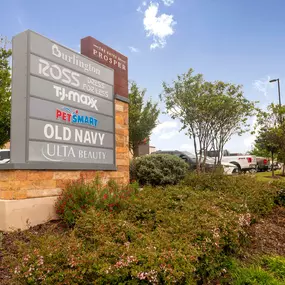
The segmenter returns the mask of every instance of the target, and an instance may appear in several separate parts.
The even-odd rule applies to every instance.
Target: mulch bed
[[[271,214],[267,216],[263,219],[259,221],[251,227],[249,232],[252,242],[249,249],[249,254],[273,254],[278,255],[285,256],[285,207],[277,207]]]

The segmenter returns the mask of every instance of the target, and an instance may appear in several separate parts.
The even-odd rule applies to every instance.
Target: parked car
[[[282,168],[282,165],[279,163],[275,161],[274,163],[273,161],[273,165],[270,160],[269,165],[269,170],[273,170],[272,169],[273,166],[274,170],[278,170]]]
[[[238,167],[238,172],[247,172],[247,171],[251,172],[255,172],[257,169],[257,165],[256,156],[252,155],[245,155],[237,153],[233,154],[230,154],[226,149],[224,152],[224,155],[222,159],[222,162],[227,162],[236,165],[237,169]],[[215,157],[215,151],[210,151],[209,153],[208,151],[208,156],[213,157]]]
[[[190,171],[191,170],[195,170],[197,165],[196,162],[196,156],[193,154],[187,151],[179,151],[177,150],[173,151],[157,151],[151,154],[168,154],[177,156],[184,160],[189,166]],[[237,167],[234,165],[226,162],[222,162],[223,169],[225,174],[232,174],[238,171]],[[207,157],[206,159],[206,163],[205,167],[207,172],[213,171],[215,167],[215,162],[213,158]]]
[[[10,162],[10,150],[8,149],[0,149],[0,164],[2,164]]]
[[[268,171],[270,167],[270,162],[267,158],[261,157],[256,157],[257,165],[257,171],[260,172]]]

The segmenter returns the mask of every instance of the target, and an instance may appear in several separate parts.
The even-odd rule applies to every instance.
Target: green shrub
[[[66,233],[60,234],[51,231],[43,236],[29,236],[29,242],[16,245],[17,251],[17,257],[8,255],[6,264],[10,264],[13,275],[12,284],[17,284],[15,280],[22,284],[163,284],[215,284],[217,280],[221,281],[225,278],[232,266],[231,262],[234,257],[238,256],[249,240],[247,232],[252,221],[262,215],[272,207],[276,188],[267,183],[260,183],[248,176],[239,176],[231,178],[220,176],[220,187],[217,178],[213,177],[213,182],[208,176],[200,180],[201,187],[192,179],[195,190],[190,186],[180,184],[175,186],[158,187],[154,188],[146,186],[130,199],[124,200],[120,211],[109,211],[108,203],[104,204],[100,199],[96,207],[90,207],[75,219],[75,226]],[[264,267],[273,268],[278,276],[282,276],[284,269],[276,262],[267,262]],[[103,194],[103,186],[98,186],[94,186],[89,189],[97,188]]]
[[[138,188],[138,184],[133,184],[126,186],[120,186],[113,180],[109,180],[106,186],[103,185],[98,177],[90,183],[86,183],[82,180],[77,181],[69,183],[66,188],[63,192],[59,197],[55,205],[56,209],[56,213],[70,226],[74,225],[76,220],[82,213],[87,211],[91,207],[97,207],[95,208],[111,211],[121,209],[124,203],[124,201],[132,197],[137,192]]]
[[[182,182],[182,185],[189,186],[198,191],[216,191],[220,193],[220,195],[228,195],[237,202],[237,207],[240,207],[238,203],[242,203],[242,210],[246,209],[252,213],[258,215],[263,215],[271,211],[275,204],[276,197],[278,197],[278,192],[280,189],[280,185],[259,181],[253,175],[246,175],[230,176],[219,174],[206,174],[200,175],[193,173],[189,173]],[[235,207],[235,203],[231,199],[231,207]]]
[[[183,160],[173,155],[163,154],[157,154],[153,155],[148,155],[141,157],[135,159],[132,164],[132,178],[138,181],[142,185],[150,185],[154,186],[165,185],[173,185],[177,184],[180,180],[184,178],[186,174],[189,167]]]

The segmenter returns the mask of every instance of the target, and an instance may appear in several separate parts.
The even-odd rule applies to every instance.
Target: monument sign
[[[13,38],[12,108],[11,133],[11,165],[19,169],[73,169],[116,170],[115,160],[115,126],[114,91],[114,70],[90,59],[71,50],[32,31],[24,31]]]
[[[89,36],[81,39],[81,53],[86,56],[99,62],[104,65],[114,69],[114,91],[117,97],[124,101],[128,102],[128,58],[111,48],[92,37]]]

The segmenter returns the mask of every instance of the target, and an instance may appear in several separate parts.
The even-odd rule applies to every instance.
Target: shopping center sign
[[[88,169],[115,170],[115,136],[114,101],[114,70],[73,51],[32,31],[24,31],[13,38],[12,90],[11,150],[11,162],[17,168],[56,169]]]

